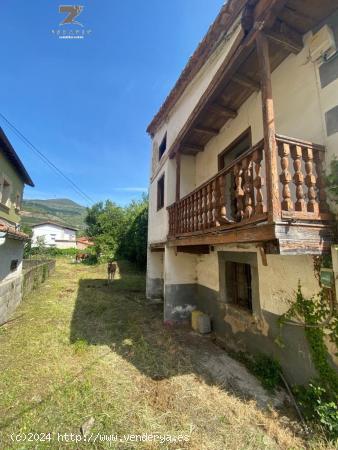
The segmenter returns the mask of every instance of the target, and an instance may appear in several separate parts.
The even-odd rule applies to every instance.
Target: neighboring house
[[[279,334],[278,317],[287,311],[300,281],[305,296],[311,296],[320,289],[314,273],[313,256],[329,252],[333,237],[324,184],[323,170],[338,153],[338,5],[336,1],[304,0],[228,0],[185,68],[179,79],[147,129],[152,139],[152,165],[150,191],[147,278],[147,298],[164,298],[164,320],[169,321],[188,320],[193,309],[197,308],[210,315],[213,329],[219,339],[238,349],[271,354],[278,358],[292,382],[303,382],[315,374],[302,328],[287,325],[284,330],[285,349],[277,346],[275,341]]]
[[[20,219],[19,215],[23,193],[24,185],[35,186],[18,156],[1,128],[0,129],[0,324],[6,322],[21,300],[22,296],[22,262],[25,241],[30,240],[28,236],[20,231],[19,223]]]
[[[76,240],[77,249],[83,250],[94,245],[94,242],[89,239],[90,238],[85,237],[81,237]]]
[[[77,229],[67,225],[63,225],[58,223],[46,221],[32,226],[32,247],[36,247],[41,241],[46,247],[54,247],[60,249],[75,248],[77,247],[76,238],[76,233]]]

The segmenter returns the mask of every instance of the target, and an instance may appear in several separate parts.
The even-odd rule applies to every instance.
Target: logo
[[[68,13],[68,15],[60,24],[60,25],[69,24],[79,25],[79,26],[83,27],[83,24],[75,20],[82,12],[84,8],[84,6],[80,5],[74,6],[76,5],[60,5],[59,8],[59,12],[62,13]]]
[[[59,13],[66,15],[59,24],[58,28],[52,30],[52,34],[56,35],[60,39],[83,39],[90,34],[91,34],[92,30],[90,29],[85,29],[84,24],[77,20],[77,19],[84,10],[84,5],[59,5]]]

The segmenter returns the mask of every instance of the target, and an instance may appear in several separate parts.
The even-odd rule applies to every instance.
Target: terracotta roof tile
[[[5,232],[9,235],[15,238],[23,240],[29,240],[30,238],[27,234],[17,230],[13,227],[8,226],[1,223],[0,224],[0,232]]]

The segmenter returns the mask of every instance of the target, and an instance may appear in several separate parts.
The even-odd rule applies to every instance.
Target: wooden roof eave
[[[202,151],[207,142],[214,136],[207,129],[204,136],[208,135],[205,139],[206,143],[203,145],[193,145],[187,141],[189,135],[193,130],[198,131],[203,127],[198,122],[203,112],[208,108],[215,110],[215,107],[228,109],[234,113],[228,115],[222,126],[223,127],[228,120],[236,116],[237,110],[232,110],[230,104],[227,108],[212,101],[216,97],[217,91],[222,83],[226,85],[226,80],[238,82],[245,90],[245,83],[248,90],[248,96],[259,88],[259,82],[243,76],[243,74],[236,74],[241,65],[250,55],[255,49],[255,41],[258,34],[262,29],[270,29],[274,23],[278,14],[284,6],[287,0],[269,0],[268,5],[266,0],[257,1],[248,3],[255,4],[256,8],[249,6],[252,17],[251,23],[252,23],[251,29],[248,30],[248,13],[244,14],[245,19],[245,23],[242,22],[243,32],[234,43],[227,56],[211,82],[199,101],[168,151],[169,158],[173,158],[178,151],[183,147],[190,149],[193,147],[197,148],[196,152],[189,151],[189,154],[195,154],[199,151]],[[294,40],[284,45],[289,44],[289,51],[300,51],[300,48],[291,47]],[[275,34],[274,39],[278,39]],[[223,114],[220,110],[219,114]]]

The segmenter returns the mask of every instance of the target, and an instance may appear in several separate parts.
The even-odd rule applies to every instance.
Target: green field
[[[61,258],[57,263],[56,273],[26,298],[16,312],[14,320],[0,328],[0,449],[62,449],[67,448],[122,449],[190,449],[194,450],[245,449],[275,449],[328,448],[322,443],[305,443],[304,438],[275,411],[261,411],[253,400],[244,399],[225,388],[212,382],[201,369],[197,371],[187,349],[189,332],[183,329],[179,332],[163,326],[161,305],[148,305],[144,298],[145,276],[126,263],[120,263],[117,279],[107,286],[105,265],[91,266],[73,264]],[[183,435],[185,440],[175,444],[155,442],[125,441],[127,435],[142,435],[151,433],[176,438]],[[69,442],[71,432],[82,442]],[[123,441],[104,442],[109,436]],[[84,425],[87,443],[80,430]],[[27,439],[17,443],[13,439]]]

